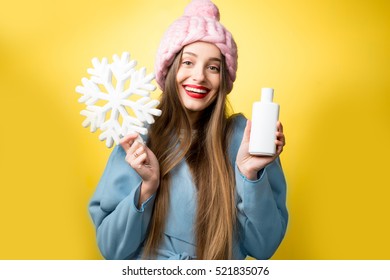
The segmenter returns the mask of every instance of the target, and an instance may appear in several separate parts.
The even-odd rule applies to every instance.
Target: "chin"
[[[200,112],[204,110],[204,109],[208,107],[206,105],[194,104],[190,102],[185,102],[184,105],[184,107],[188,110],[192,112]]]

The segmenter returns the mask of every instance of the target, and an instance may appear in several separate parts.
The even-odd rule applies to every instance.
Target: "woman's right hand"
[[[120,140],[120,144],[127,154],[125,159],[134,170],[139,174],[143,181],[141,187],[139,202],[139,206],[158,190],[160,179],[160,173],[159,164],[156,157],[152,151],[144,144],[135,140],[140,136],[136,133],[132,133],[124,137]]]

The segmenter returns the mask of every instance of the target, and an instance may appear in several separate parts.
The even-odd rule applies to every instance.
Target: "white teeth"
[[[193,88],[188,86],[187,86],[184,88],[188,91],[191,91],[192,92],[204,94],[208,92],[207,91],[202,89]]]

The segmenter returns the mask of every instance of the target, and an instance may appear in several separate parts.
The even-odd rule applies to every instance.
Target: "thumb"
[[[251,127],[252,123],[251,120],[248,119],[246,125],[243,136],[242,142],[248,142],[249,144],[250,137]]]

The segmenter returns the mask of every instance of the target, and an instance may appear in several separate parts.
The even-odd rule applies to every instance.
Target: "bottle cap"
[[[261,102],[272,102],[273,100],[273,95],[274,91],[273,88],[262,88],[261,95]]]

